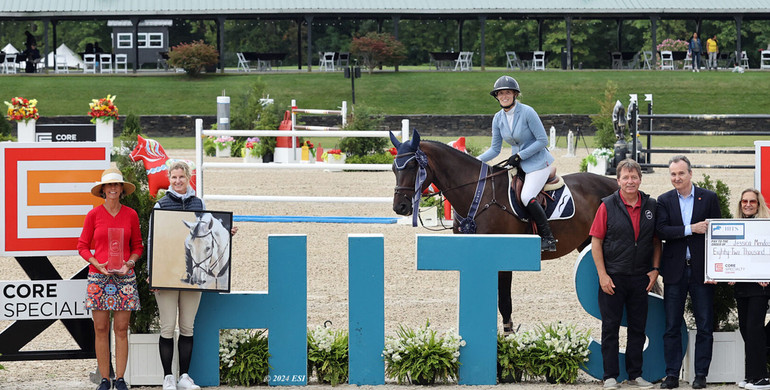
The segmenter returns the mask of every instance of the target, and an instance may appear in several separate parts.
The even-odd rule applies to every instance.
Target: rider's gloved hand
[[[506,165],[514,168],[518,168],[520,166],[521,158],[518,154],[515,154],[509,158],[506,163]]]

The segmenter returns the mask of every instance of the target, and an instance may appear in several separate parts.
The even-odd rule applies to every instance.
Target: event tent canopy
[[[20,52],[10,43],[9,43],[0,51],[2,51],[8,54],[16,53]]]
[[[59,55],[64,55],[66,60],[67,67],[84,69],[84,64],[81,58],[74,52],[65,44],[62,44],[57,48],[56,53]],[[47,56],[47,63],[49,67],[54,67],[54,53],[52,50]]]

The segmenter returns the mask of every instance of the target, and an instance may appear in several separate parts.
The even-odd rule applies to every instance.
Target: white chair
[[[11,74],[15,74],[16,72],[16,62],[17,56],[16,52],[11,54],[6,54],[5,57],[3,64],[3,68],[5,73]]]
[[[324,52],[320,53],[319,62],[319,69],[326,71],[335,71],[335,65],[334,60],[335,52]]]
[[[112,54],[106,53],[108,54],[100,54],[99,57],[99,68],[101,73],[112,73],[113,69],[112,64]]]
[[[741,54],[739,62],[740,66],[746,69],[750,69],[748,57],[747,56],[746,51],[741,51]]]
[[[115,73],[128,73],[127,70],[127,54],[116,54],[115,57]]]
[[[692,58],[691,53],[692,52],[688,51],[685,58],[683,66],[683,69],[693,69]]]
[[[83,58],[84,62],[84,73],[96,73],[96,55],[94,54],[84,54]]]
[[[533,63],[532,61],[533,70],[545,70],[545,51],[535,51],[533,54]]]
[[[519,70],[523,70],[522,64],[517,56],[515,51],[506,51],[507,62],[506,69],[509,69],[514,70],[514,66],[519,68]]]
[[[245,55],[241,52],[237,52],[236,54],[238,59],[237,71],[251,72],[249,71],[251,71],[250,64],[249,66],[250,61],[245,59]]]
[[[623,63],[622,57],[622,53],[618,51],[611,53],[611,65],[612,69],[621,69],[623,68],[622,61]]]
[[[660,52],[661,58],[661,70],[673,70],[675,69],[674,64],[673,55],[671,51],[662,51]]]
[[[651,70],[652,66],[651,62],[653,59],[653,55],[652,51],[644,51],[642,52],[644,61],[643,68],[643,69],[647,69]]]
[[[623,67],[627,69],[638,69],[640,66],[640,59],[641,53],[636,52],[638,53],[635,53],[631,60],[624,60],[623,63]]]
[[[472,58],[473,52],[460,52],[458,55],[458,59],[456,60],[454,70],[467,71],[472,71]]]
[[[66,58],[66,56],[61,54],[57,54],[56,56],[55,54],[55,73],[69,73],[69,69],[67,65]]]
[[[761,53],[761,58],[760,69],[770,69],[770,50],[763,50]]]

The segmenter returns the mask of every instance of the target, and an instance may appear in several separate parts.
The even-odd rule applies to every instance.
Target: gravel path
[[[457,300],[458,278],[455,272],[417,271],[415,264],[415,234],[430,232],[425,229],[402,225],[291,223],[247,223],[238,223],[240,230],[233,240],[233,291],[258,291],[267,289],[267,237],[271,234],[305,234],[308,238],[308,327],[316,327],[328,319],[337,327],[345,327],[347,322],[347,235],[351,233],[383,234],[385,242],[385,266],[386,332],[393,332],[399,324],[419,326],[428,318],[436,329],[443,330],[457,326]],[[336,172],[273,170],[217,170],[206,171],[206,193],[221,194],[336,196],[391,196],[395,182],[392,172]],[[590,330],[597,339],[600,335],[599,321],[586,314],[576,299],[572,278],[573,266],[578,254],[574,252],[560,259],[544,262],[540,272],[518,272],[513,276],[514,322],[521,323],[522,329],[530,329],[540,323],[565,321]],[[2,362],[6,369],[0,372],[0,389],[90,389],[96,387],[88,381],[88,373],[96,368],[95,359],[85,360]],[[324,204],[249,203],[209,201],[207,205],[210,210],[232,210],[235,214],[256,215],[371,216],[376,217],[394,216],[389,204],[344,205]],[[754,183],[754,170],[709,170],[695,169],[694,180],[699,181],[707,174],[726,183],[734,194]],[[74,348],[74,344],[61,323],[57,322],[25,348],[29,350]],[[656,197],[672,188],[665,168],[643,176],[642,190]],[[715,155],[690,155],[693,164],[754,163],[753,155]],[[588,152],[580,147],[576,157],[565,157],[566,149],[554,150],[558,172],[564,174],[578,171],[579,162]],[[14,259],[0,256],[1,280],[21,280],[28,279]],[[62,276],[73,275],[85,263],[78,257],[50,257]],[[601,384],[582,373],[577,388],[596,388]],[[556,386],[535,382],[512,386],[529,389],[552,388]],[[170,150],[170,156],[192,158],[192,150]],[[652,161],[666,163],[669,156],[655,155]],[[0,321],[0,329],[6,328],[10,322]],[[220,389],[239,389],[221,385]],[[310,389],[322,387],[311,383]]]

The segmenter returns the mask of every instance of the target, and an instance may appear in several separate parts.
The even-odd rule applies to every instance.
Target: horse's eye
[[[212,248],[210,246],[206,246],[206,250],[210,250]]]

